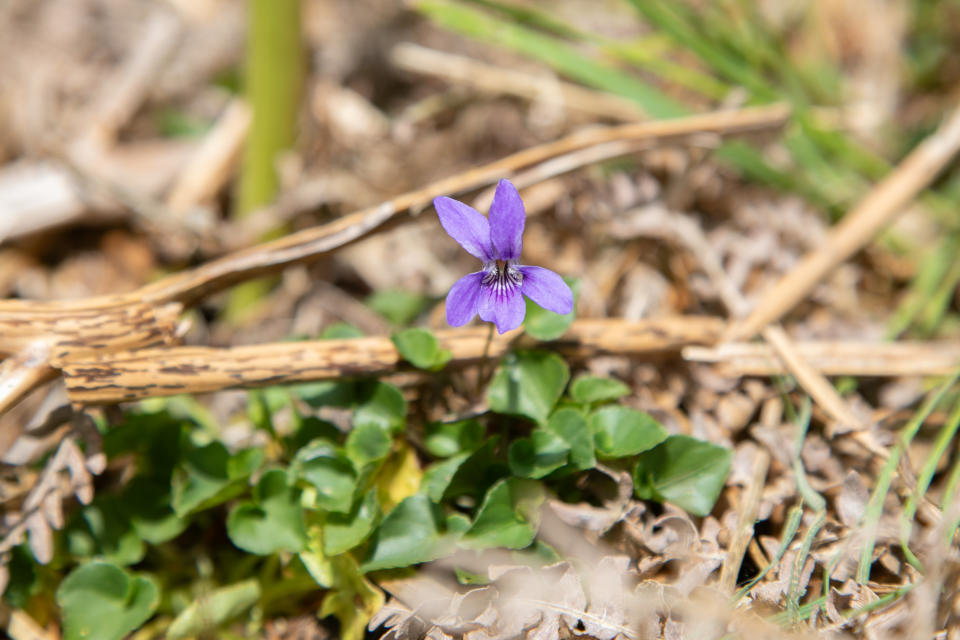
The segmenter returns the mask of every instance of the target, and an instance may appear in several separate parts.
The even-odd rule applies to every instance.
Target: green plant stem
[[[488,323],[488,332],[482,356],[481,362],[478,369],[477,395],[481,396],[485,383],[489,376],[489,350],[492,343],[494,327],[494,323]]]
[[[252,120],[243,155],[236,195],[235,215],[242,217],[275,199],[280,185],[276,164],[280,154],[292,148],[295,140],[297,115],[302,92],[304,52],[301,37],[301,0],[247,0],[248,22],[245,76],[245,94],[252,109]],[[227,317],[236,321],[249,313],[270,287],[270,279],[243,283],[232,291],[227,304]],[[282,228],[266,235],[264,240],[281,233]]]

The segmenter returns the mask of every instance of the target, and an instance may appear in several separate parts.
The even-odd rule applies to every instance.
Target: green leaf
[[[375,491],[369,491],[362,499],[357,501],[350,513],[345,514],[335,513],[327,514],[322,528],[323,536],[323,550],[325,555],[329,557],[337,555],[355,547],[361,543],[370,535],[380,516],[380,507]]]
[[[487,399],[492,411],[500,413],[524,416],[542,424],[546,421],[569,379],[569,368],[559,355],[553,353],[530,351],[520,351],[507,354],[490,385],[487,391]]]
[[[570,396],[575,402],[586,403],[597,403],[615,400],[630,393],[630,388],[622,382],[614,379],[583,375],[574,380],[570,388]]]
[[[107,561],[121,566],[134,564],[142,560],[146,547],[131,524],[130,515],[120,496],[105,495],[96,497],[92,503],[83,509],[82,515],[93,537],[97,554]]]
[[[318,440],[324,440],[332,446],[341,440],[342,433],[335,425],[330,422],[311,416],[302,417],[296,432],[286,441],[290,450],[297,451],[309,445],[313,441]]]
[[[574,298],[574,310],[567,314],[560,314],[544,309],[528,298],[525,298],[526,312],[524,323],[524,332],[539,340],[548,341],[557,339],[567,331],[575,317],[575,310],[579,292],[579,279],[565,277],[564,279],[571,288]]]
[[[322,508],[332,511],[347,512],[352,506],[354,491],[357,480],[357,473],[351,461],[341,452],[323,441],[319,441],[299,450],[291,470],[316,488],[316,503]]]
[[[363,331],[347,323],[339,322],[330,325],[323,330],[320,335],[320,339],[350,339],[364,336]]]
[[[300,491],[288,484],[287,472],[276,469],[264,473],[254,489],[254,500],[240,503],[231,510],[227,520],[227,533],[234,545],[248,552],[260,555],[267,555],[280,551],[300,551],[306,543],[306,533],[300,501]]]
[[[518,478],[510,478],[501,481],[490,488],[477,514],[473,524],[460,540],[463,545],[473,548],[503,547],[517,549],[528,546],[534,539],[539,523],[539,509],[545,497],[542,485],[535,481]]]
[[[268,406],[267,396],[263,389],[256,389],[248,392],[247,397],[247,416],[251,423],[258,429],[265,431],[272,436],[275,432],[272,419],[273,407]]]
[[[480,447],[469,455],[458,465],[443,492],[442,498],[446,500],[462,496],[467,496],[480,500],[488,488],[497,481],[509,474],[509,467],[501,461],[498,452],[499,437],[491,437]]]
[[[135,453],[137,460],[137,467],[141,475],[156,478],[168,482],[175,466],[179,463],[181,455],[181,447],[185,440],[185,434],[196,426],[191,421],[176,417],[165,411],[153,413],[141,413],[133,412],[125,414],[123,423],[107,431],[103,440],[104,452],[111,460],[126,453]]]
[[[591,414],[589,420],[590,427],[594,434],[596,453],[602,457],[611,458],[630,456],[651,449],[667,438],[667,433],[659,423],[646,413],[622,406],[608,406],[600,409]]]
[[[39,590],[40,586],[33,556],[25,542],[11,548],[8,565],[9,580],[3,593],[3,599],[12,607],[16,609],[22,609],[26,607],[31,596]]]
[[[64,640],[119,640],[148,620],[157,608],[159,601],[158,589],[152,580],[146,577],[131,575],[115,565],[103,562],[91,562],[77,568],[64,579],[57,590],[56,599],[63,613]]]
[[[345,450],[348,457],[360,468],[369,463],[384,458],[390,451],[393,441],[391,435],[378,425],[367,423],[354,428],[349,432],[345,445]]]
[[[425,470],[420,489],[433,501],[441,502],[457,471],[471,455],[470,453],[461,453],[434,464]]]
[[[388,383],[374,380],[358,382],[356,392],[357,406],[352,423],[354,428],[369,424],[378,426],[382,429],[389,432],[399,432],[404,429],[406,422],[407,404],[402,392],[398,387]]]
[[[417,317],[430,301],[429,297],[403,290],[394,289],[375,292],[367,298],[366,304],[396,325],[404,325],[408,324]]]
[[[441,370],[451,358],[451,351],[440,348],[439,343],[433,333],[426,329],[420,328],[410,328],[393,334],[390,338],[403,358],[418,368],[433,371]]]
[[[655,448],[642,454],[639,458],[634,469],[634,483],[636,495],[640,498],[671,502],[693,514],[703,516],[709,514],[723,487],[731,467],[732,453],[729,449],[684,435],[672,435]]]
[[[310,406],[315,408],[330,407],[348,408],[354,405],[357,382],[349,380],[339,380],[335,381],[323,381],[289,386],[290,391],[301,398]]]
[[[444,520],[438,507],[424,494],[416,494],[405,499],[389,513],[374,533],[366,558],[360,567],[361,573],[382,569],[404,567],[432,560],[448,554],[452,549],[452,542],[445,533]]]
[[[256,579],[251,579],[216,589],[211,593],[194,600],[175,618],[168,628],[165,636],[171,640],[192,636],[197,636],[210,631],[238,616],[256,603],[261,594],[260,585]]]
[[[131,524],[140,538],[151,544],[160,544],[176,537],[187,527],[188,519],[179,517],[171,506],[171,495],[170,486],[142,476],[134,477],[123,491],[122,498],[126,510],[130,515]]]
[[[224,445],[219,442],[212,442],[203,446],[186,445],[181,466],[173,475],[173,507],[177,515],[181,516],[219,504],[240,494],[246,487],[248,477],[260,466],[264,453],[258,449],[248,449],[231,456]]]
[[[510,467],[514,475],[527,478],[541,478],[566,464],[570,450],[570,445],[560,437],[551,431],[539,429],[533,431],[530,438],[520,438],[514,441],[509,447],[508,456]]]
[[[387,431],[396,432],[402,431],[405,426],[407,404],[402,391],[395,386],[378,380],[357,380],[351,381],[323,382],[299,385],[290,388],[294,393],[301,397],[312,407],[334,407],[355,409],[352,426],[356,427],[364,424],[375,424]]]
[[[433,422],[426,425],[424,443],[429,453],[438,457],[449,457],[460,453],[471,452],[480,446],[484,437],[484,426],[475,420],[469,419],[449,423]]]
[[[584,470],[593,468],[596,464],[594,438],[593,434],[582,414],[574,408],[561,408],[554,412],[546,425],[546,429],[563,439],[569,446],[569,462],[575,470]]]

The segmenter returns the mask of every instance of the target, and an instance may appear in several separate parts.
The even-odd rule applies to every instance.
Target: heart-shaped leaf
[[[433,333],[426,329],[420,328],[411,328],[392,334],[391,339],[403,358],[418,368],[433,371],[441,370],[451,358],[451,351],[440,348],[439,343]]]
[[[639,498],[671,502],[693,514],[703,516],[709,514],[723,487],[731,467],[732,453],[729,449],[684,435],[672,435],[659,445],[639,456],[634,471],[635,492]]]
[[[438,507],[424,494],[416,494],[405,499],[389,513],[374,533],[366,558],[360,568],[362,572],[408,566],[432,560],[448,554],[452,549],[452,543],[445,531],[444,520]]]
[[[571,408],[560,408],[552,414],[546,426],[547,430],[554,433],[565,441],[569,446],[569,461],[574,470],[584,470],[593,468],[596,464],[594,436],[585,419],[579,411]]]
[[[347,514],[335,513],[327,514],[322,528],[323,550],[325,556],[331,557],[344,552],[355,547],[361,543],[369,536],[380,517],[380,508],[376,493],[371,491],[355,504],[352,510]]]
[[[589,417],[589,423],[594,435],[597,454],[603,457],[612,458],[629,456],[651,449],[664,440],[668,435],[661,425],[646,413],[622,406],[607,406],[596,411]]]
[[[424,443],[428,451],[433,455],[439,457],[448,457],[462,453],[473,451],[480,446],[484,437],[484,427],[477,420],[470,419],[447,423],[435,422],[427,424]]]
[[[396,433],[402,431],[406,424],[407,403],[401,390],[392,384],[375,380],[358,382],[356,390],[357,407],[352,422],[354,429],[363,425],[375,425],[388,432]]]
[[[254,489],[254,500],[238,504],[231,511],[227,520],[227,533],[233,543],[239,548],[258,555],[267,555],[280,551],[299,551],[305,546],[307,540],[300,500],[300,491],[288,484],[286,471],[276,469],[264,473]]]
[[[517,549],[528,546],[534,539],[539,523],[539,510],[545,496],[542,485],[537,482],[520,478],[508,478],[492,486],[485,497],[470,528],[461,539],[461,544],[473,548],[503,547]]]
[[[347,455],[359,469],[368,463],[385,458],[390,451],[393,441],[389,432],[374,424],[367,423],[353,428],[348,435],[344,447]]]
[[[314,486],[316,490],[316,504],[321,508],[332,511],[345,512],[349,511],[353,503],[354,490],[357,482],[357,473],[350,459],[338,449],[321,440],[315,442],[299,451],[296,457],[293,469],[296,474]]]
[[[569,369],[563,358],[553,353],[529,351],[508,353],[487,390],[487,399],[491,409],[498,413],[517,415],[527,417],[539,423],[545,423],[561,394],[569,379]]]
[[[258,449],[249,449],[231,455],[221,442],[212,442],[202,446],[195,446],[190,443],[184,443],[182,464],[173,475],[173,507],[177,515],[181,516],[219,504],[241,493],[246,485],[248,477],[260,466],[264,454]]]
[[[555,433],[547,430],[537,429],[532,432],[530,438],[519,438],[509,446],[508,457],[511,470],[517,476],[528,478],[542,478],[567,463],[570,445]]]
[[[63,612],[64,640],[87,640],[94,638],[101,640],[119,640],[142,625],[155,611],[159,602],[158,590],[153,581],[147,577],[130,575],[121,568],[107,562],[91,562],[74,570],[62,581],[57,591],[56,600]]]
[[[618,380],[607,378],[584,375],[578,377],[572,382],[569,393],[572,400],[581,403],[595,403],[615,400],[630,393],[629,386]]]

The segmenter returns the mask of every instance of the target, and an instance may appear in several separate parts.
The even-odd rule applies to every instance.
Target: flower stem
[[[487,337],[486,339],[481,361],[478,369],[477,388],[477,393],[478,397],[482,393],[483,387],[488,376],[489,352],[493,337],[494,327],[494,323],[489,323]]]

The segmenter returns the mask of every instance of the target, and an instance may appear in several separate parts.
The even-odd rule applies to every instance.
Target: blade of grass
[[[924,335],[932,335],[938,330],[948,311],[960,280],[960,261],[954,257],[952,265],[925,305],[919,317],[918,328]]]
[[[793,623],[810,616],[816,609],[811,610],[801,617],[801,607],[799,603],[801,597],[806,593],[805,589],[800,593],[799,581],[814,541],[817,535],[826,522],[826,510],[822,509],[817,512],[814,520],[804,535],[792,568],[789,586],[786,596],[787,610]]]
[[[482,41],[506,47],[547,64],[567,76],[583,83],[633,100],[647,113],[656,118],[671,118],[689,114],[691,110],[654,87],[634,76],[589,58],[572,46],[548,35],[529,29],[517,24],[497,19],[489,14],[445,0],[414,0],[415,8],[445,28]]]
[[[948,276],[950,270],[956,263],[955,257],[960,249],[960,234],[949,234],[922,263],[910,287],[910,291],[891,318],[887,332],[887,338],[895,338],[909,329],[923,312],[927,304],[934,296],[940,285]]]
[[[908,496],[901,519],[901,546],[904,552],[908,557],[913,556],[918,565],[919,562],[909,549],[908,544],[912,529],[914,516],[920,500],[926,494],[936,470],[938,464],[952,442],[960,424],[960,402],[957,402],[947,421],[940,430],[931,451],[918,476],[916,486],[913,492]]]
[[[761,572],[749,581],[734,594],[732,601],[735,604],[750,592],[756,584],[765,578],[782,559],[796,535],[802,520],[803,510],[803,502],[793,506],[788,513],[782,534],[780,544],[774,557]]]
[[[549,12],[539,10],[530,6],[521,6],[493,0],[463,0],[469,3],[495,10],[519,24],[534,27],[563,38],[594,45],[609,57],[649,71],[662,78],[669,78],[671,82],[716,100],[724,98],[729,92],[730,88],[709,75],[666,58],[673,41],[659,34],[653,34],[631,42],[619,42],[594,33],[581,30],[552,16]]]
[[[805,397],[801,410],[795,421],[797,428],[794,444],[792,467],[798,492],[803,500],[817,513],[826,509],[826,502],[822,495],[815,491],[810,484],[804,470],[801,455],[802,448],[812,415],[812,401],[809,397]]]
[[[952,543],[954,537],[960,524],[960,513],[954,512],[957,489],[960,484],[960,457],[954,463],[946,480],[944,493],[940,503],[941,509],[949,519],[946,524],[945,531],[945,540],[948,544]]]
[[[691,25],[695,23],[691,10],[680,3],[674,2],[669,4],[660,0],[629,0],[631,5],[653,25],[669,34],[680,44],[688,49],[730,81],[743,86],[759,101],[773,101],[777,99],[777,93],[770,85],[754,72],[752,67],[723,47],[717,46]]]
[[[956,382],[960,374],[959,369],[929,397],[918,411],[902,429],[896,445],[891,448],[890,455],[877,479],[874,490],[869,499],[861,526],[866,533],[858,564],[856,579],[861,584],[868,583],[876,539],[876,533],[885,500],[901,457],[923,423],[946,393]],[[921,571],[922,567],[914,565]]]

